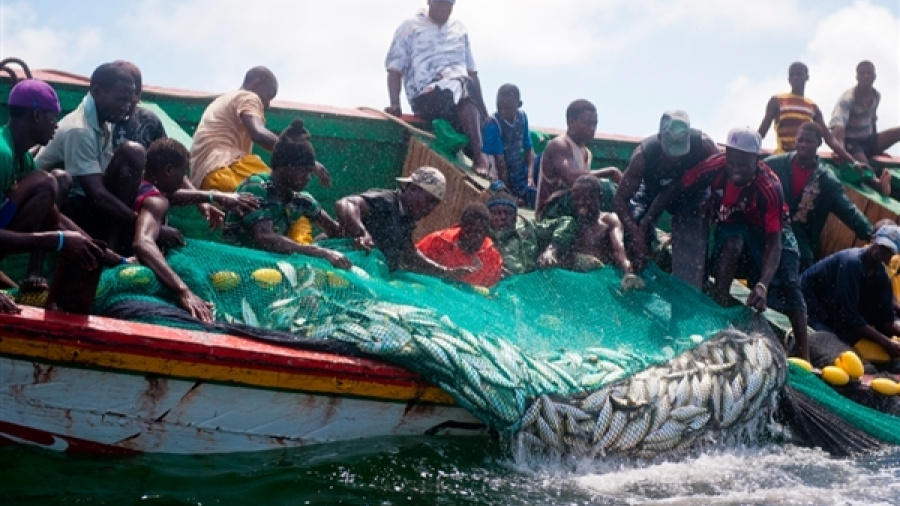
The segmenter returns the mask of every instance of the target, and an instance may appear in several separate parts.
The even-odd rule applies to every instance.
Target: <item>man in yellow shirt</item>
[[[255,143],[270,153],[277,140],[277,136],[265,127],[265,112],[278,92],[278,83],[274,74],[267,67],[257,66],[247,72],[240,89],[222,95],[213,101],[204,112],[193,138],[191,153],[192,166],[191,179],[194,186],[207,190],[233,191],[247,178],[255,174],[263,173],[267,174],[272,171],[259,156],[252,154],[252,147]],[[317,165],[315,173],[326,187],[330,182],[330,177],[322,165]]]

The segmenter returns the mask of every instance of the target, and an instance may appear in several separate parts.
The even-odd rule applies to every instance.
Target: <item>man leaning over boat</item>
[[[19,290],[28,290],[29,284],[43,292],[47,289],[41,270],[43,252],[54,251],[71,258],[84,270],[95,270],[103,251],[82,231],[58,211],[57,203],[60,187],[68,187],[68,178],[63,171],[46,172],[38,170],[29,149],[47,144],[55,134],[60,105],[57,95],[51,86],[39,80],[26,79],[12,87],[8,100],[9,120],[0,130],[0,192],[3,196],[0,205],[0,258],[10,253],[33,252],[26,278]],[[17,312],[15,305],[4,295],[0,295],[0,312]]]

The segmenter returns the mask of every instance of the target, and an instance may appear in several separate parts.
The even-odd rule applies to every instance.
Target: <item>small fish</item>
[[[293,265],[285,261],[279,261],[275,263],[277,267],[282,273],[292,289],[296,289],[298,285],[298,277],[297,272]]]
[[[256,315],[246,298],[243,298],[241,303],[242,309],[242,316],[245,324],[249,326],[260,327],[260,325]]]

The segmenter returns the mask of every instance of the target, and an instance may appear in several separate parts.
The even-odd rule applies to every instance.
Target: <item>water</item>
[[[713,504],[718,505],[896,505],[900,504],[900,449],[853,460],[832,459],[819,451],[788,446],[720,450],[674,461],[642,464],[619,462],[566,463],[516,462],[496,443],[474,438],[387,438],[325,445],[296,450],[247,455],[191,457],[174,456],[102,457],[71,456],[19,446],[0,448],[0,505],[235,505],[254,504],[277,505],[589,505]]]

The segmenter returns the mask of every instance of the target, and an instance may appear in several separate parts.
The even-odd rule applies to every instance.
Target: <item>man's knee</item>
[[[19,181],[17,189],[10,194],[10,199],[20,207],[24,207],[28,202],[34,200],[47,201],[49,206],[56,200],[58,192],[58,185],[55,177],[44,171],[32,171],[26,175]]]
[[[57,188],[57,202],[65,199],[68,195],[73,183],[72,176],[64,170],[59,169],[55,169],[50,172],[50,174],[55,181]]]

